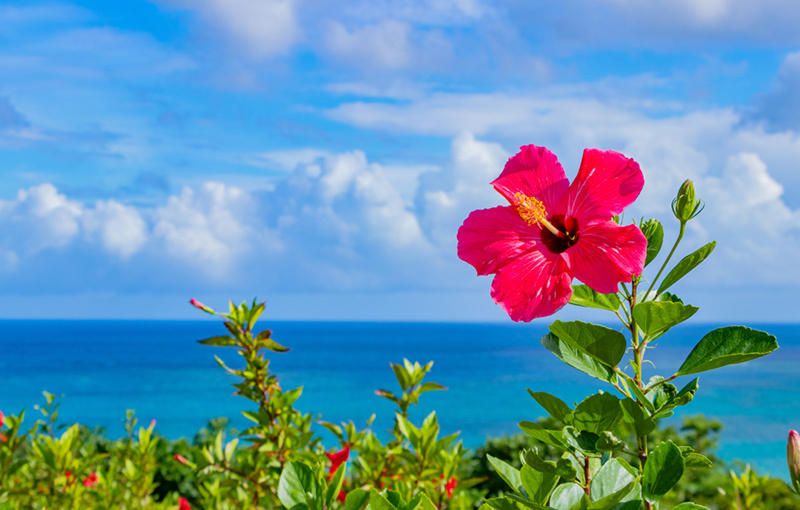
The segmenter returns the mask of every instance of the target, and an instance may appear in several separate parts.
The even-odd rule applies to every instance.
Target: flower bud
[[[188,460],[183,456],[179,454],[175,454],[174,456],[174,460],[175,460],[181,464],[186,465],[188,465]]]
[[[686,180],[681,186],[676,197],[672,203],[672,207],[673,213],[677,219],[683,223],[692,219],[700,213],[704,207],[703,200],[696,200],[695,192],[693,184],[691,180]]]
[[[203,311],[208,313],[215,314],[214,310],[208,307],[194,298],[190,299],[190,304]]]
[[[790,478],[794,489],[796,493],[800,494],[800,434],[794,430],[790,430],[787,445],[787,456]]]

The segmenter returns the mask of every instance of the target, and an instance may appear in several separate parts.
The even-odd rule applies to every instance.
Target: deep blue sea
[[[603,384],[562,364],[538,343],[547,326],[482,324],[272,322],[273,338],[293,350],[273,356],[271,367],[286,388],[305,386],[296,407],[334,422],[352,420],[361,425],[373,412],[378,414],[374,427],[381,431],[391,427],[393,405],[372,393],[379,388],[397,391],[397,384],[388,363],[403,360],[436,362],[428,379],[449,387],[448,391],[426,393],[412,415],[418,421],[435,408],[444,432],[460,431],[466,445],[477,446],[487,437],[518,432],[517,422],[534,419],[544,413],[525,390],[548,391],[571,403],[580,400]],[[227,416],[240,426],[246,423],[239,413],[249,402],[233,395],[232,380],[213,360],[214,353],[235,364],[234,350],[200,345],[195,340],[226,333],[219,321],[27,321],[0,321],[0,410],[14,414],[26,408],[28,425],[38,417],[33,405],[43,403],[42,390],[63,396],[61,422],[103,426],[111,438],[121,436],[125,409],[134,409],[143,424],[157,418],[157,431],[169,437],[190,437],[212,417]],[[725,422],[720,454],[727,460],[738,458],[776,476],[786,478],[785,441],[790,428],[800,429],[800,325],[748,325],[775,334],[782,348],[765,358],[700,375],[700,389],[694,401],[680,412],[689,414],[702,413]],[[661,374],[672,374],[698,340],[717,325],[680,326],[659,340],[657,348],[647,352]],[[679,387],[691,378],[677,379]]]

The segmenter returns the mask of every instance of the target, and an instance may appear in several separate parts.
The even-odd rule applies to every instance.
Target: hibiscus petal
[[[533,250],[517,258],[500,270],[493,280],[491,294],[496,303],[506,311],[512,320],[528,322],[535,318],[551,315],[567,304],[572,294],[571,283],[572,278],[567,271],[567,264],[562,258],[549,252],[545,251]]]
[[[581,226],[610,220],[612,216],[619,214],[639,196],[644,184],[644,179],[638,164],[633,160],[615,151],[602,151],[595,149],[585,149],[578,174],[569,189],[565,214],[577,218]]]
[[[520,152],[508,160],[501,175],[491,183],[510,203],[514,204],[513,197],[518,192],[530,197],[535,197],[543,202],[549,214],[556,214],[562,212],[564,207],[563,202],[570,185],[562,167],[555,155],[546,148],[533,145],[527,145],[520,148]]]
[[[540,226],[528,226],[512,207],[507,206],[473,211],[459,229],[457,234],[458,244],[458,257],[473,266],[479,275],[488,275],[496,272],[515,258],[531,250],[536,243],[541,243]]]
[[[602,293],[614,293],[618,291],[618,282],[631,282],[631,276],[641,274],[644,266],[647,242],[640,229],[636,225],[620,226],[612,221],[581,228],[578,242],[562,254],[568,263],[570,274],[596,291]]]

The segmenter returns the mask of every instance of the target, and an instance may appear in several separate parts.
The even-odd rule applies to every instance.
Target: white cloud
[[[155,210],[153,233],[156,238],[161,240],[168,254],[173,257],[195,267],[203,267],[211,274],[216,276],[225,274],[238,256],[247,251],[258,237],[251,222],[254,205],[249,195],[241,189],[216,182],[207,182],[197,191],[185,186],[180,194],[168,197],[166,204]]]
[[[114,254],[125,260],[135,253],[141,250],[147,241],[148,235],[147,227],[138,210],[133,207],[124,205],[112,200],[106,201],[97,201],[93,209],[86,209],[82,219],[84,228],[90,238],[97,237],[107,252]]]
[[[21,250],[27,253],[35,253],[44,249],[64,246],[79,234],[80,220],[83,213],[83,206],[78,202],[69,200],[50,183],[44,183],[18,192],[15,201],[0,201],[0,216],[5,224],[6,242],[15,251]]]
[[[453,140],[451,150],[452,162],[443,183],[432,184],[423,191],[424,214],[422,219],[431,239],[445,252],[454,253],[456,244],[455,232],[471,210],[490,207],[501,204],[500,198],[490,184],[499,174],[510,154],[498,144],[476,140],[472,134],[462,133]]]

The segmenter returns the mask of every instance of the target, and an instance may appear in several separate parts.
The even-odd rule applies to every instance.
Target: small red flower
[[[0,441],[4,442],[8,441],[8,437],[1,433],[0,434]]]
[[[337,496],[337,500],[343,503],[345,502],[346,498],[346,493],[344,490],[340,490]]]
[[[181,464],[186,465],[188,464],[188,460],[186,458],[179,454],[175,454],[174,457],[175,460]]]
[[[151,429],[155,428],[157,422],[156,419],[152,419],[149,428]]]
[[[331,465],[329,471],[330,475],[329,479],[337,470],[342,464],[348,460],[350,452],[350,448],[349,445],[345,445],[340,451],[336,452],[326,453],[326,455],[329,459],[331,461]]]
[[[4,415],[2,411],[0,411],[0,427],[2,427],[4,422]]]
[[[451,477],[445,486],[445,491],[448,498],[452,497],[453,492],[455,488],[457,485],[457,480],[453,477]]]
[[[596,291],[605,294],[617,292],[619,282],[630,282],[632,277],[643,272],[647,240],[636,225],[617,225],[612,219],[636,199],[643,187],[644,179],[638,163],[617,152],[586,149],[576,179],[570,184],[561,165],[547,148],[528,145],[508,161],[502,173],[492,184],[509,202],[509,206],[473,211],[458,231],[458,256],[473,266],[479,275],[495,274],[491,288],[491,297],[516,321],[526,321],[553,314],[569,302],[572,292],[571,284],[574,277]]]
[[[180,497],[179,500],[179,510],[191,510],[190,504],[189,503],[184,497]]]
[[[98,482],[98,478],[95,472],[92,472],[88,477],[83,480],[83,485],[88,488],[94,488]]]

